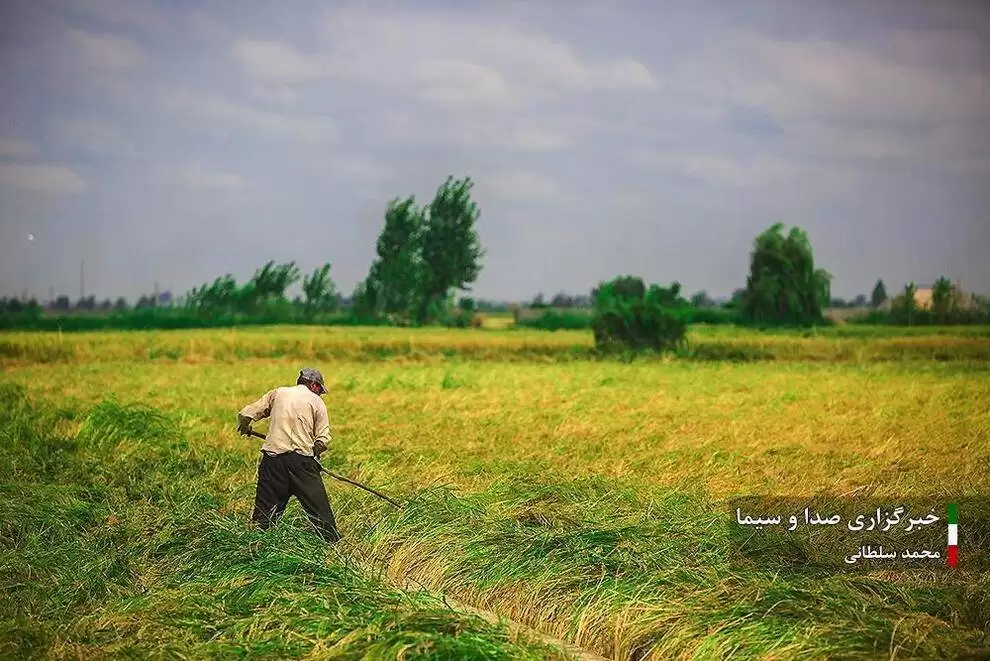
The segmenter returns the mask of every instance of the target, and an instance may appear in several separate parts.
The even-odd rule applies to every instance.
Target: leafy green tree
[[[95,309],[97,305],[94,294],[87,297],[80,298],[75,305],[76,309],[82,309],[91,311]]]
[[[647,289],[643,280],[639,277],[627,275],[618,277],[607,283],[608,288],[611,296],[621,299],[639,300],[645,296]],[[603,290],[601,286],[593,291],[593,296],[597,297]]]
[[[459,180],[449,177],[439,188],[433,200],[423,209],[417,208],[414,197],[389,202],[386,212],[385,225],[376,245],[376,257],[360,292],[360,307],[367,314],[376,315],[385,314],[422,323],[437,319],[446,320],[453,312],[454,290],[465,290],[479,276],[483,254],[476,226],[481,211],[471,197],[473,183],[469,177]]]
[[[429,205],[422,235],[422,264],[418,320],[424,324],[436,310],[445,305],[451,290],[469,290],[468,286],[476,280],[481,271],[481,260],[484,255],[476,227],[480,212],[478,205],[471,199],[472,182],[471,178],[459,179],[449,178],[439,187],[435,196]]]
[[[186,305],[197,310],[202,316],[212,316],[217,314],[235,312],[239,303],[239,295],[240,289],[232,275],[228,274],[224,276],[216,278],[213,283],[192,288],[186,296]],[[142,296],[135,307],[144,307],[146,297]]]
[[[728,302],[726,302],[725,307],[730,309],[741,310],[743,305],[746,294],[746,288],[737,288],[732,291]]]
[[[238,292],[238,310],[247,313],[256,313],[261,312],[275,304],[282,304],[286,302],[285,293],[286,289],[299,280],[300,276],[299,270],[294,261],[279,265],[272,260],[256,271],[250,280]]]
[[[338,301],[338,297],[335,285],[329,274],[331,269],[331,263],[326,263],[322,266],[317,268],[309,275],[303,278],[303,291],[305,298],[302,305],[306,315],[309,318],[318,313],[332,311],[336,309]]]
[[[681,297],[681,284],[675,280],[668,289],[653,284],[650,289],[645,293],[645,296],[654,296],[660,304],[673,308],[682,308],[689,305],[688,301]]]
[[[950,312],[954,302],[954,289],[952,283],[944,276],[937,279],[932,288],[932,309],[936,316],[943,323]]]
[[[879,278],[872,292],[871,299],[871,303],[872,307],[877,308],[886,301],[888,297],[884,283],[882,279]]]
[[[892,316],[897,323],[903,323],[912,326],[917,310],[916,294],[917,288],[914,282],[910,282],[906,284],[902,294],[896,297],[892,304]]]
[[[751,256],[751,266],[742,303],[743,316],[749,322],[810,325],[823,322],[822,310],[830,301],[830,285],[831,275],[821,269],[815,269],[812,249],[806,233],[794,226],[786,236],[782,232],[784,224],[776,223],[756,238]]]
[[[378,309],[377,294],[377,288],[373,285],[369,286],[368,279],[366,279],[357,284],[351,297],[352,298],[353,312],[356,317],[360,319],[369,319],[375,317]]]
[[[706,290],[702,290],[691,296],[691,304],[697,308],[707,308],[714,307],[715,303],[709,296]]]
[[[22,312],[24,308],[24,306],[21,300],[17,298],[5,298],[0,299],[0,311],[11,314],[18,314]]]
[[[300,278],[299,271],[294,262],[278,265],[274,261],[270,261],[256,271],[251,279],[241,287],[230,274],[216,279],[212,283],[191,289],[185,297],[185,305],[198,311],[203,316],[238,313],[251,314],[259,314],[278,306],[289,306],[284,292]]]
[[[414,196],[403,200],[395,199],[389,203],[385,216],[385,225],[376,243],[376,257],[369,272],[368,280],[365,284],[367,290],[373,290],[375,304],[371,310],[408,318],[415,314],[421,301],[424,274],[421,252],[425,218],[424,211],[416,206]]]

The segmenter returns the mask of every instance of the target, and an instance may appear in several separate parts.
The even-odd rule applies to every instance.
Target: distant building
[[[168,306],[172,304],[173,298],[171,291],[164,291],[158,295],[157,300],[157,304],[160,306]]]

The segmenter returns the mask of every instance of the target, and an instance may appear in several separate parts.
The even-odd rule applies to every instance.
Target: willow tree
[[[742,301],[742,315],[747,321],[755,323],[810,325],[823,322],[822,311],[830,299],[830,274],[824,270],[815,268],[812,248],[806,232],[794,226],[785,236],[782,223],[777,223],[756,237],[751,255],[750,271]]]

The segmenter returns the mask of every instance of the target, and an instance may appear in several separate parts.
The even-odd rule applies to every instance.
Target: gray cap
[[[300,370],[299,378],[306,381],[317,383],[321,388],[323,394],[327,393],[323,377],[320,371],[319,371],[314,368],[307,368]]]

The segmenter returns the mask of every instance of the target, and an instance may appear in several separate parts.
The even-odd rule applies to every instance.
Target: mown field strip
[[[551,645],[558,647],[563,651],[579,661],[609,661],[604,657],[567,642],[498,615],[489,611],[482,610],[459,602],[446,596],[442,601],[450,605],[452,609],[477,616],[493,624],[506,623],[511,630],[521,632],[527,636]]]
[[[513,633],[554,646],[576,661],[609,661],[607,658],[564,640],[548,634],[494,612],[463,603],[445,594],[436,594],[411,577],[407,576],[398,581],[388,580],[386,568],[382,567],[376,568],[366,560],[358,559],[357,553],[348,556],[351,563],[367,576],[386,582],[407,593],[418,593],[438,602],[455,611],[468,615],[475,616],[494,625],[505,625]],[[351,551],[358,551],[357,547],[352,546]]]

